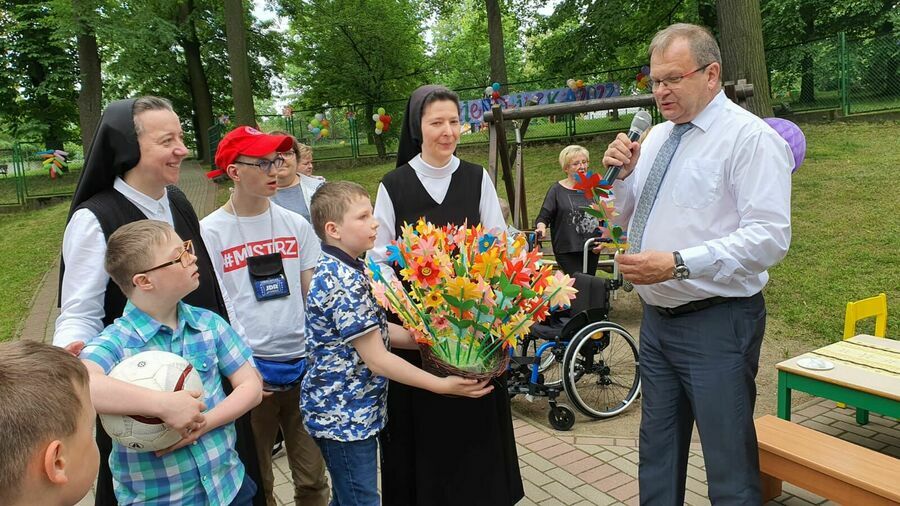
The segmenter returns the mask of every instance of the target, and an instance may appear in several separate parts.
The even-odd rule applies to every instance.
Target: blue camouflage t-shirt
[[[389,350],[389,341],[385,314],[373,296],[363,264],[336,247],[322,244],[322,253],[313,275],[307,299],[306,320],[308,368],[301,387],[301,410],[304,414],[304,423],[311,436],[347,442],[363,440],[376,435],[384,426],[386,415],[387,378],[373,374],[352,345],[353,340],[377,329]]]

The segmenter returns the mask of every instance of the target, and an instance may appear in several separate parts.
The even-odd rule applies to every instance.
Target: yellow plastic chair
[[[875,317],[875,325],[874,336],[879,337],[886,337],[887,313],[887,300],[885,292],[877,296],[853,302],[848,302],[846,307],[844,333],[843,338],[847,339],[856,335],[856,325],[858,321],[868,318]]]
[[[861,320],[874,317],[875,323],[874,336],[879,337],[886,337],[887,313],[887,299],[885,293],[881,293],[877,296],[868,298],[858,301],[852,301],[847,303],[845,316],[845,322],[843,339],[848,339],[856,335],[856,324]],[[847,406],[843,403],[837,403],[837,407],[844,408]]]

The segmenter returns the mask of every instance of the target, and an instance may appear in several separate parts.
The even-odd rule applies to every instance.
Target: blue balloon
[[[492,85],[492,89],[495,91],[500,91],[501,86],[499,82],[494,82]]]

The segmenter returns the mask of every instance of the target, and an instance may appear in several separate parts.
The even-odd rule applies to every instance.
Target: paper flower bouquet
[[[381,272],[381,267],[370,260],[367,264],[375,297],[384,307],[397,315],[419,344],[424,367],[431,372],[444,376],[451,374],[472,378],[484,379],[502,374],[509,360],[509,350],[535,323],[544,319],[550,310],[569,305],[576,292],[571,278],[542,264],[540,251],[528,251],[525,235],[508,239],[505,233],[494,234],[486,232],[482,227],[450,226],[439,228],[421,219],[415,226],[404,224],[401,237],[388,247],[389,263],[398,266],[402,282]]]

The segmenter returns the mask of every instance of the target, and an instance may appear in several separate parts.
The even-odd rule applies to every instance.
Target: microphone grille
[[[651,126],[652,120],[651,116],[648,112],[644,110],[640,110],[634,115],[631,125],[631,129],[636,131],[642,133]]]

